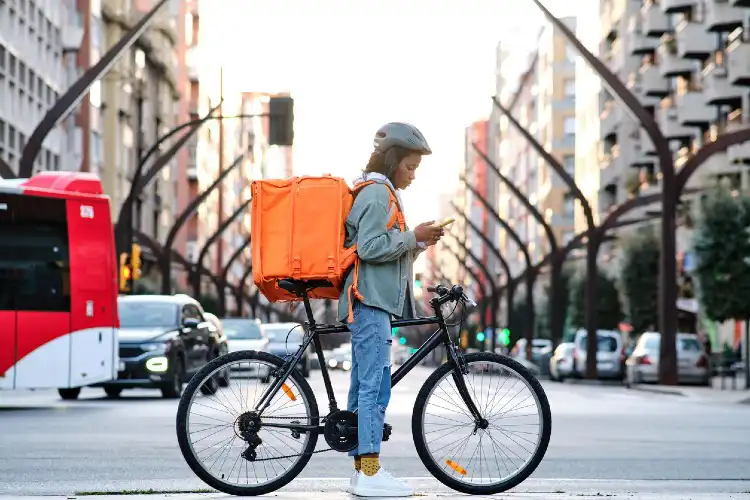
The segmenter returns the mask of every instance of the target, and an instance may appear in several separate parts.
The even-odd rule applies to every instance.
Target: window
[[[566,43],[566,60],[569,62],[575,62],[578,56],[578,54],[576,50],[570,45]]]
[[[243,319],[226,319],[222,321],[224,331],[228,339],[257,340],[262,339],[260,327],[255,321]]]
[[[573,217],[575,209],[575,199],[571,194],[567,193],[564,195],[563,208],[563,212],[566,217]]]
[[[571,136],[575,135],[576,121],[574,116],[564,117],[564,135]]]
[[[618,342],[616,338],[608,335],[597,334],[597,352],[616,352],[618,347]],[[585,352],[587,349],[587,333],[580,336],[578,344],[579,349]]]
[[[178,307],[174,304],[155,302],[150,302],[122,300],[118,302],[118,314],[120,321],[121,327],[126,328],[174,327],[177,326],[178,312]]]
[[[199,309],[195,305],[189,304],[183,307],[183,321],[188,318],[195,319],[199,321],[203,321],[203,318]]]
[[[573,155],[565,155],[563,159],[563,165],[566,172],[573,176],[575,175],[575,156]]]
[[[70,312],[70,275],[65,201],[27,196],[9,195],[0,195],[0,310]]]
[[[564,93],[566,97],[574,97],[575,95],[575,80],[573,79],[566,79],[564,82]]]

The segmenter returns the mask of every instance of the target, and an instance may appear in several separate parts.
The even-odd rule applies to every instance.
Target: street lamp
[[[553,343],[553,348],[562,341],[564,324],[564,311],[561,307],[565,304],[561,299],[562,295],[568,292],[563,288],[562,275],[562,269],[563,259],[559,258],[559,249],[555,235],[551,227],[545,218],[539,211],[510,179],[503,175],[501,171],[474,142],[472,146],[475,151],[508,188],[515,197],[524,205],[534,218],[543,228],[550,247],[550,253],[558,257],[551,260],[551,271],[550,275],[551,293],[550,302],[548,306],[550,310],[549,325]]]
[[[230,166],[222,171],[215,181],[196,197],[189,204],[177,218],[170,229],[164,244],[165,251],[161,261],[162,283],[162,294],[170,294],[171,290],[171,250],[178,232],[196,210],[208,197],[214,189],[218,187],[225,178],[237,167],[241,164],[244,154],[240,154]]]

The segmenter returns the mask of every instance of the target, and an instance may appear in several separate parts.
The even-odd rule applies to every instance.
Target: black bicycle
[[[232,495],[259,495],[277,490],[292,481],[303,469],[313,454],[331,450],[346,452],[357,447],[357,414],[338,408],[318,335],[348,331],[345,325],[317,325],[307,295],[314,288],[331,285],[326,282],[282,280],[278,285],[303,299],[308,319],[305,336],[296,351],[285,359],[262,352],[242,351],[226,354],[210,362],[191,379],[180,400],[176,421],[179,446],[186,461],[195,474],[213,488]],[[433,476],[452,489],[469,494],[491,494],[505,491],[520,484],[537,468],[547,450],[551,431],[551,415],[548,400],[540,383],[524,366],[505,356],[487,352],[464,354],[454,345],[443,314],[443,307],[453,305],[452,317],[460,303],[462,324],[467,308],[477,306],[458,285],[448,287],[440,285],[427,289],[434,294],[430,301],[434,316],[393,321],[393,326],[438,325],[438,329],[392,376],[393,387],[434,349],[442,343],[448,359],[428,377],[417,396],[412,415],[412,434],[419,457]],[[316,400],[309,384],[295,366],[311,342],[315,346],[329,402],[329,412],[321,417]],[[207,392],[206,386],[216,387],[214,381],[225,373],[231,373],[231,382],[224,388]],[[330,448],[316,450],[316,443],[321,433]],[[386,423],[383,436],[386,441],[393,429]],[[248,380],[244,389],[239,383]]]

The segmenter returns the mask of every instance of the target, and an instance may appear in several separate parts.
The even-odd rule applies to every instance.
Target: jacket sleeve
[[[357,205],[355,225],[357,232],[357,253],[363,261],[374,263],[383,263],[399,259],[404,253],[417,249],[417,242],[413,231],[402,232],[397,229],[386,229],[390,216],[388,209],[388,195],[385,186],[377,186],[377,193],[374,185],[373,188],[365,188],[355,201]],[[368,195],[364,196],[366,190],[372,190]]]

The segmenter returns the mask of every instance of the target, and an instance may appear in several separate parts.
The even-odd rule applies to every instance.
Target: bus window
[[[59,200],[16,196],[9,203],[0,199],[0,203],[6,203],[12,212],[10,218],[6,216],[0,223],[0,310],[66,312],[70,312],[70,279],[67,228],[65,223],[64,200]]]

